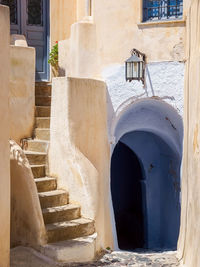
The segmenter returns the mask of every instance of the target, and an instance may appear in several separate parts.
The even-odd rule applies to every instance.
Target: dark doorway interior
[[[121,142],[118,142],[114,150],[111,162],[111,190],[114,210],[116,225],[118,241],[119,248],[125,250],[131,250],[144,247],[144,222],[142,194],[142,187],[141,183],[142,177],[142,172],[140,164],[138,158],[130,148]]]

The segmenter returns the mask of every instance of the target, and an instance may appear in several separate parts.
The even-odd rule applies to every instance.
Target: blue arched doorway
[[[112,196],[116,226],[119,248],[122,249],[131,249],[140,248],[144,247],[145,238],[144,229],[144,217],[145,217],[143,204],[142,181],[142,170],[138,159],[136,155],[128,146],[123,143],[119,141],[114,150],[111,163],[111,186]]]
[[[120,249],[132,250],[137,248],[154,249],[176,249],[179,232],[180,222],[180,172],[182,148],[182,140],[183,130],[181,118],[173,108],[164,102],[156,100],[145,100],[136,103],[122,114],[115,127],[115,136],[116,140],[111,159],[111,190],[118,244]]]

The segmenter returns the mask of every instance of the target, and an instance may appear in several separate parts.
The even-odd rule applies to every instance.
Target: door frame
[[[44,10],[45,18],[45,38],[44,45],[45,57],[46,59],[44,63],[45,65],[46,74],[46,78],[41,80],[36,78],[36,74],[35,76],[35,80],[39,82],[42,81],[46,81],[46,82],[50,81],[51,76],[50,73],[50,67],[48,63],[49,56],[50,50],[50,0],[43,0],[41,1],[45,1],[46,10]],[[23,31],[23,29],[25,29],[26,28],[22,26],[25,25],[25,18],[23,14],[24,13],[25,15],[26,10],[25,5],[22,6],[20,5],[24,3],[20,1],[22,0],[16,0],[17,8],[17,14],[18,24],[19,33],[17,34],[25,35]],[[14,25],[10,27],[14,29],[12,30],[15,30],[15,25]]]

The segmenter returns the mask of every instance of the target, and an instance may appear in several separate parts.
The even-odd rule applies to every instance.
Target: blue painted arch
[[[180,170],[182,155],[183,124],[182,119],[178,113],[174,108],[162,101],[151,99],[145,99],[136,102],[128,107],[120,115],[115,122],[113,134],[116,141],[113,147],[113,154],[115,153],[115,147],[119,142],[130,148],[137,156],[141,166],[143,185],[145,194],[144,198],[146,202],[145,204],[146,210],[143,210],[144,216],[144,223],[145,241],[144,248],[155,249],[174,249],[176,248],[179,231],[180,219]],[[115,190],[113,180],[116,178],[111,174],[111,180],[112,190]],[[115,201],[113,198],[113,206],[115,213]],[[119,161],[116,166],[120,164]],[[111,163],[112,163],[112,154]]]

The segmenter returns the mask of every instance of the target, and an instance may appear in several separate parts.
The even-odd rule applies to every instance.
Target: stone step
[[[92,235],[82,237],[60,242],[48,244],[45,245],[40,248],[41,253],[46,256],[51,258],[57,262],[71,263],[82,262],[89,262],[94,260],[96,251],[96,242],[97,234],[95,233]]]
[[[37,139],[44,140],[48,140],[46,141],[50,140],[50,129],[40,128],[36,128],[35,131],[35,138]]]
[[[67,221],[76,219],[80,218],[81,214],[80,207],[81,206],[70,204],[66,205],[57,207],[47,208],[42,210],[45,224],[49,224],[57,222]]]
[[[48,117],[37,117],[35,123],[36,128],[50,128],[50,118]]]
[[[26,143],[25,150],[39,152],[47,152],[48,147],[49,143],[48,141],[40,140],[34,139],[36,140],[27,140]]]
[[[45,192],[55,190],[57,189],[57,182],[56,178],[46,177],[42,178],[39,178],[35,179],[36,185],[39,193],[40,192]]]
[[[36,83],[35,86],[35,95],[38,96],[51,96],[51,84],[49,83]]]
[[[35,105],[38,106],[51,106],[51,96],[36,96],[35,99]]]
[[[51,224],[47,224],[46,227],[48,239],[48,243],[52,243],[60,241],[72,239],[76,238],[90,235],[94,233],[95,231],[94,225],[94,221],[89,219],[84,218],[80,218],[78,219],[69,221],[59,222]]]
[[[51,107],[40,106],[36,106],[35,116],[38,117],[50,117],[50,111]]]
[[[24,151],[26,156],[28,160],[30,165],[44,165],[46,163],[47,153],[41,152],[25,151]]]
[[[45,177],[46,173],[45,172],[46,166],[44,165],[31,165],[31,167],[34,178],[38,178]]]
[[[55,190],[53,191],[38,193],[39,195],[40,203],[42,208],[47,208],[52,207],[61,206],[65,205],[69,203],[69,196],[67,191],[61,190]]]

